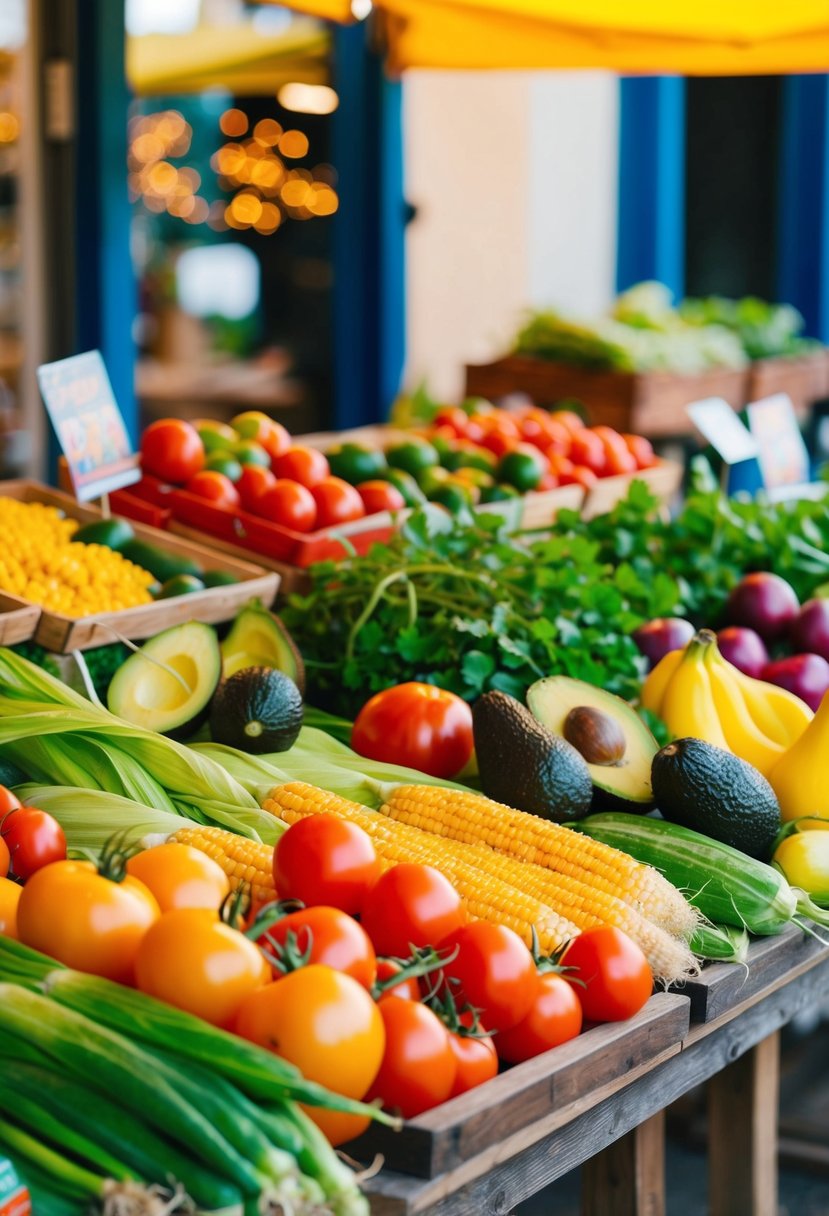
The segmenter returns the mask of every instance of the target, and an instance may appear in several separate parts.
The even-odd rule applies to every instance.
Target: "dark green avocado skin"
[[[664,818],[729,845],[752,857],[767,860],[780,827],[780,808],[772,787],[753,766],[729,752],[698,739],[686,738],[676,740],[660,750],[654,758],[652,768],[652,784],[657,805]]]
[[[274,668],[252,667],[242,669],[221,683],[212,703],[210,719],[211,733],[214,741],[248,752],[258,754],[286,751],[293,745],[301,729],[303,717],[302,697],[294,681],[284,673]],[[256,733],[250,732],[254,723]]]
[[[520,810],[557,822],[580,818],[589,812],[593,789],[587,765],[577,750],[565,740],[544,728],[527,709],[512,697],[497,691],[484,694],[473,706],[473,732],[482,790],[490,798]]]

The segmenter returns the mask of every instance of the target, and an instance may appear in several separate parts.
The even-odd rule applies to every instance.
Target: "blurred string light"
[[[131,198],[156,214],[165,213],[193,225],[205,223],[217,231],[252,229],[261,235],[273,235],[287,218],[302,220],[331,216],[338,210],[337,175],[331,165],[321,164],[313,170],[289,167],[288,162],[302,160],[310,151],[308,136],[296,129],[285,129],[273,118],[261,118],[251,130],[249,116],[236,107],[224,110],[219,119],[220,132],[228,139],[212,156],[210,163],[221,189],[234,195],[228,202],[208,200],[198,193],[202,185],[200,174],[190,166],[177,166],[171,162],[190,152],[193,131],[182,115],[174,109],[132,119],[129,129],[128,182]]]
[[[290,82],[281,86],[276,97],[282,107],[290,111],[321,115],[333,113],[339,105],[339,97],[334,89],[326,85],[315,85],[299,82]]]
[[[13,113],[6,111],[0,111],[0,144],[7,143],[14,143],[18,138],[20,131],[20,125],[18,117]]]

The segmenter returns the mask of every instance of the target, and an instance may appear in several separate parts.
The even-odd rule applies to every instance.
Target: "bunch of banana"
[[[804,702],[784,689],[747,676],[725,660],[718,650],[715,633],[701,629],[684,650],[672,651],[661,660],[646,679],[641,696],[641,704],[662,719],[674,737],[695,737],[730,751],[750,763],[766,776],[783,754],[799,739],[813,718],[812,712]]]

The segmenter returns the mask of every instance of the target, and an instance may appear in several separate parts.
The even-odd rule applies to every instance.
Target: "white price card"
[[[786,393],[778,393],[750,404],[747,408],[750,429],[758,448],[758,460],[765,487],[769,490],[808,483],[810,475],[810,465],[808,453],[791,400]]]
[[[685,409],[694,425],[725,463],[730,466],[758,456],[758,446],[754,437],[731,406],[722,398],[712,397],[691,404]]]

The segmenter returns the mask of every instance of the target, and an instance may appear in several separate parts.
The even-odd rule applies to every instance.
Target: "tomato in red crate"
[[[188,492],[205,499],[218,507],[228,510],[237,509],[240,505],[240,496],[234,484],[220,472],[205,470],[198,473],[187,482],[185,488]]]
[[[196,429],[190,423],[177,419],[161,419],[151,424],[144,432],[141,438],[141,462],[143,471],[172,484],[184,484],[203,468],[205,460],[204,446]]]
[[[272,462],[272,469],[278,478],[292,480],[308,488],[312,487],[330,475],[329,464],[324,454],[316,449],[294,444]]]
[[[523,1062],[574,1038],[580,1033],[583,1020],[582,1008],[574,987],[560,974],[549,972],[540,975],[536,995],[528,1013],[519,1023],[497,1035],[497,1050],[500,1059],[513,1064]]]
[[[370,759],[416,769],[435,777],[448,779],[458,775],[470,760],[473,748],[472,712],[467,702],[455,694],[430,684],[412,681],[384,690],[374,695],[359,711],[352,730],[351,743],[353,750]]]
[[[242,506],[245,510],[257,514],[259,501],[266,491],[276,484],[276,478],[272,471],[255,464],[247,464],[242,466],[242,473],[235,485],[239,493]]]
[[[298,482],[285,478],[280,478],[258,498],[256,513],[266,520],[297,532],[305,533],[314,530],[317,517],[317,507],[311,491]]]
[[[385,511],[396,511],[405,508],[406,502],[400,490],[390,482],[378,479],[359,483],[356,488],[362,500],[365,512],[369,515]]]
[[[357,825],[331,814],[319,813],[297,821],[280,836],[274,849],[273,876],[276,889],[281,899],[297,899],[308,905],[323,904],[332,905],[351,915],[359,915],[367,894],[380,875],[380,863],[370,837]]]
[[[364,516],[366,512],[362,499],[356,488],[339,477],[327,476],[315,484],[311,489],[317,508],[316,528],[320,529],[347,523]]]
[[[386,871],[371,888],[364,902],[361,923],[371,939],[377,953],[393,957],[406,957],[412,948],[436,944],[461,928],[465,919],[460,897],[447,878],[432,866],[403,862]]]

